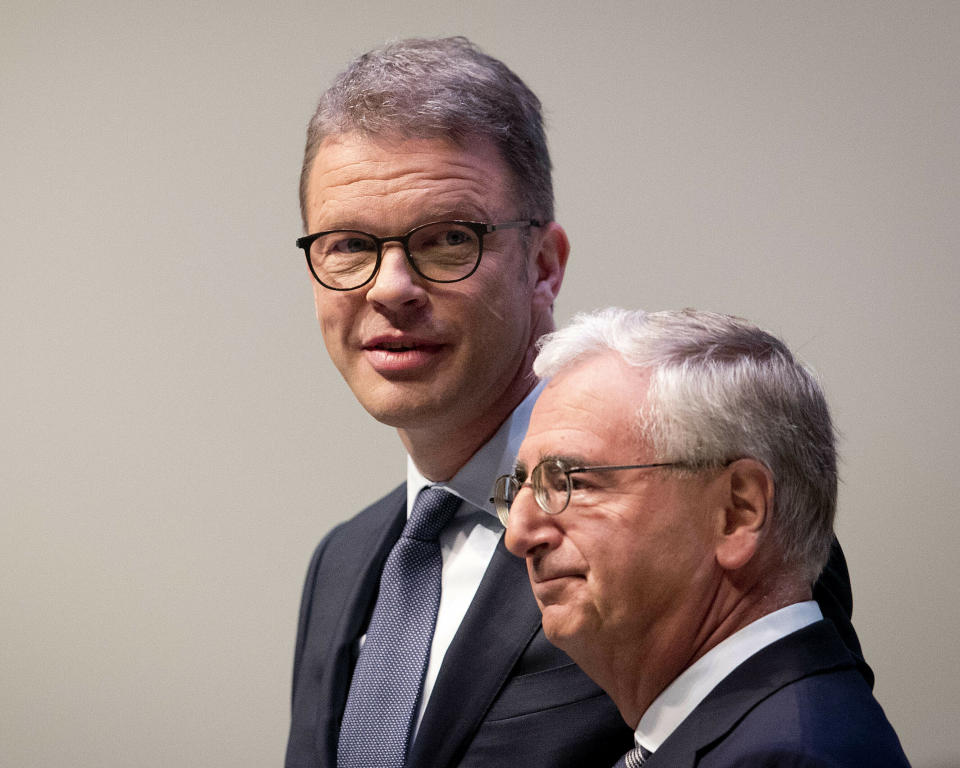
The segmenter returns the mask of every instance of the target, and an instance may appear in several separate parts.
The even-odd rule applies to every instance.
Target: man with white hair
[[[607,310],[577,318],[571,326],[546,336],[533,370],[549,382],[534,408],[514,473],[498,478],[495,494],[498,511],[507,524],[506,547],[525,559],[546,635],[607,692],[635,734],[635,746],[616,765],[687,766],[906,766],[907,762],[895,733],[836,630],[812,598],[812,588],[831,551],[837,484],[834,432],[824,396],[815,378],[779,340],[739,318],[693,311],[653,313]]]

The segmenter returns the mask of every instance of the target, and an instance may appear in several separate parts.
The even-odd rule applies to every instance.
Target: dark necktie
[[[403,768],[432,641],[440,598],[442,563],[438,535],[460,505],[459,498],[437,487],[428,487],[421,490],[399,539],[392,549],[383,568],[377,600],[353,676],[342,721],[338,745],[338,768]]]
[[[612,768],[639,768],[652,753],[648,750],[641,746],[637,746],[622,756],[618,762]]]

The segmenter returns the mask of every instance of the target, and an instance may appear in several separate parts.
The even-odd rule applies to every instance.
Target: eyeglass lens
[[[543,510],[551,514],[557,514],[565,509],[570,500],[570,482],[566,466],[557,460],[545,460],[538,464],[531,473],[531,483],[533,487],[536,501]]]
[[[569,474],[565,465],[558,460],[545,460],[533,468],[530,480],[535,500],[540,508],[550,514],[557,514],[563,511],[569,503],[571,490]],[[497,512],[502,523],[506,526],[511,505],[523,484],[512,475],[504,475],[497,479],[494,491],[494,499]]]
[[[455,281],[469,275],[475,267],[480,254],[480,239],[477,233],[468,227],[454,222],[440,222],[417,228],[398,242],[405,242],[407,255],[419,273],[428,279],[444,282]],[[336,231],[315,239],[310,247],[311,264],[317,276],[324,284],[340,289],[346,289],[362,285],[370,279],[377,266],[378,242],[371,235],[357,231]]]
[[[510,508],[515,498],[521,487],[521,485],[517,479],[511,475],[504,475],[497,478],[494,489],[494,500],[497,513],[502,524],[506,526],[508,522]]]

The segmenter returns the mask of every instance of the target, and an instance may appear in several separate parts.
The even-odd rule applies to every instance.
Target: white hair
[[[799,567],[813,582],[826,562],[832,542],[838,480],[834,430],[823,392],[814,373],[792,355],[782,341],[739,317],[690,310],[649,313],[610,308],[576,316],[569,326],[541,338],[534,371],[541,378],[549,378],[593,355],[616,352],[627,364],[650,370],[650,382],[644,405],[638,409],[636,426],[657,452],[657,461],[679,461],[695,467],[721,466],[738,458],[750,457],[764,464],[774,476],[773,535],[786,565]]]

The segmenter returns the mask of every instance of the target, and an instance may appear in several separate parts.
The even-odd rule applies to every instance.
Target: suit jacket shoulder
[[[818,602],[824,618],[832,621],[843,641],[855,658],[859,671],[872,689],[874,682],[874,674],[865,659],[855,630],[852,623],[853,603],[852,587],[844,554],[838,540],[834,537],[827,563],[813,587],[813,598]]]
[[[356,644],[368,621],[375,599],[383,564],[405,521],[406,487],[401,485],[350,519],[331,530],[315,549],[305,579],[298,626],[294,663],[291,725],[286,758],[286,768],[315,768],[335,765],[336,738],[354,663]]]
[[[856,768],[867,765],[882,768],[903,768],[909,765],[895,733],[834,626],[828,621],[820,621],[789,635],[755,654],[722,681],[676,730],[647,763],[651,766],[699,766],[703,768],[732,768],[736,766],[829,766],[833,768]]]

